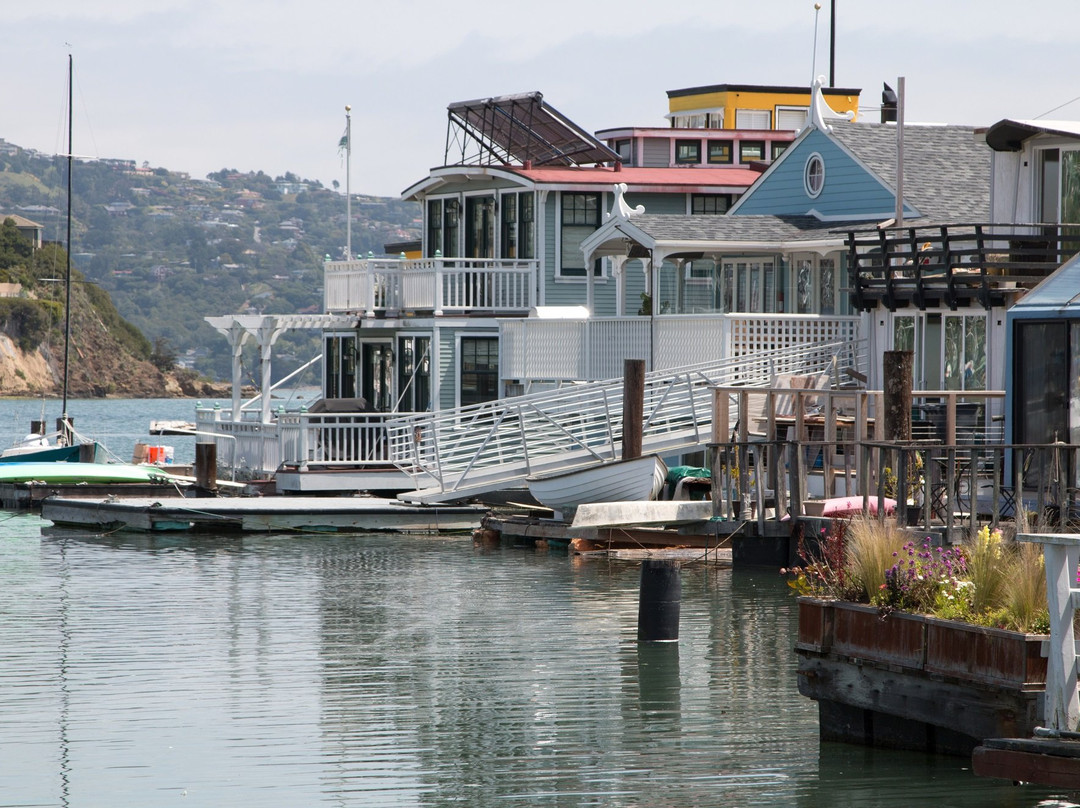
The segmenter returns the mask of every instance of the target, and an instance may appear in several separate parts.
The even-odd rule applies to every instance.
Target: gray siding
[[[671,163],[671,141],[668,139],[646,138],[642,140],[641,166],[648,167],[669,167]]]
[[[687,213],[687,195],[683,193],[669,193],[665,194],[649,193],[639,193],[633,194],[627,193],[625,199],[631,207],[643,205],[647,214],[667,214],[682,215]]]

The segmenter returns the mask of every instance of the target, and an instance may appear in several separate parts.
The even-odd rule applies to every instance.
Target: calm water
[[[797,695],[794,672],[795,610],[782,582],[774,573],[685,568],[680,644],[646,648],[635,643],[638,570],[631,564],[577,560],[528,548],[477,548],[469,539],[372,535],[340,537],[171,538],[50,532],[35,516],[10,515],[0,531],[0,806],[389,806],[393,805],[812,806],[1027,806],[1058,804],[1044,792],[975,779],[963,761],[818,744],[815,706]]]
[[[776,573],[685,568],[680,643],[651,648],[635,643],[638,570],[633,564],[583,561],[530,548],[481,548],[462,538],[383,536],[158,537],[54,532],[35,516],[0,513],[0,806],[261,806],[777,806],[1044,806],[1073,804],[1043,791],[976,779],[964,760],[818,744],[816,706],[797,694],[794,667],[795,608]],[[94,402],[103,407],[96,425],[116,443],[143,439],[150,418],[184,417],[192,402]]]
[[[75,400],[68,401],[68,412],[78,433],[103,445],[114,460],[130,463],[135,444],[139,442],[157,445],[172,445],[175,450],[175,463],[191,463],[194,459],[195,437],[151,436],[148,429],[152,420],[181,420],[194,421],[196,401],[186,399],[112,400]],[[6,448],[27,434],[32,421],[43,419],[43,408],[41,399],[0,399],[0,449]],[[51,432],[62,413],[62,405],[59,399],[44,401],[44,418],[47,430]],[[230,407],[230,402],[222,400],[205,400],[204,405],[220,403],[222,407]]]

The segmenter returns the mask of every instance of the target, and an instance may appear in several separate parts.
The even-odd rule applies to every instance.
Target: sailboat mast
[[[70,431],[67,405],[68,395],[71,297],[71,258],[72,240],[71,235],[72,213],[72,200],[73,134],[73,57],[69,53],[68,124],[68,146],[67,163],[68,167],[67,186],[66,259],[65,294],[64,368],[63,372],[62,411],[63,431],[66,436]]]

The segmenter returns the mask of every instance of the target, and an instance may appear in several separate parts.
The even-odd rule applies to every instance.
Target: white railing
[[[278,415],[282,466],[306,469],[312,465],[323,467],[374,468],[387,469],[390,465],[386,437],[386,420],[397,415],[378,413],[323,413],[289,412]]]
[[[412,495],[419,501],[439,502],[521,483],[526,477],[616,459],[621,448],[623,383],[620,377],[601,382],[485,403],[455,410],[401,415],[387,424],[391,460],[405,472],[426,474],[438,482],[435,488]],[[768,385],[776,373],[838,372],[848,366],[865,371],[865,345],[850,343],[819,343],[646,374],[642,447],[645,452],[672,453],[699,447],[711,439],[712,419],[711,387],[722,384]]]
[[[537,303],[537,262],[532,260],[472,259],[455,258],[406,260],[373,258],[353,261],[325,262],[324,267],[324,303],[326,313],[363,313],[373,317],[376,313],[396,314],[402,311],[430,310],[436,314],[447,312],[525,313]]]
[[[530,318],[500,320],[500,377],[526,381],[591,381],[621,376],[624,359],[645,359],[647,370],[662,370],[685,366],[689,357],[706,361],[725,356],[739,356],[820,342],[856,342],[860,337],[858,316],[718,314],[710,315],[669,315],[655,317],[614,317],[583,320],[553,320]]]
[[[219,463],[229,462],[235,472],[268,473],[277,469],[281,461],[281,456],[277,423],[260,423],[258,412],[243,412],[239,421],[233,421],[228,410],[203,408],[196,410],[196,428],[199,433],[218,435],[214,440]]]
[[[278,412],[270,423],[260,423],[258,412],[242,412],[240,421],[233,421],[228,410],[203,408],[196,411],[197,429],[202,434],[217,435],[218,457],[222,463],[228,462],[241,473],[274,473],[281,465],[306,469],[310,466],[388,469],[390,465],[387,447],[385,422],[397,414],[369,413],[336,413]]]

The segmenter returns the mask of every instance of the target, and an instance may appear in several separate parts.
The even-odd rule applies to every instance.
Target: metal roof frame
[[[542,93],[532,92],[458,102],[448,105],[448,124],[444,164],[451,165],[451,152],[459,151],[458,164],[558,166],[590,165],[616,162],[620,159],[615,152],[544,101]]]

